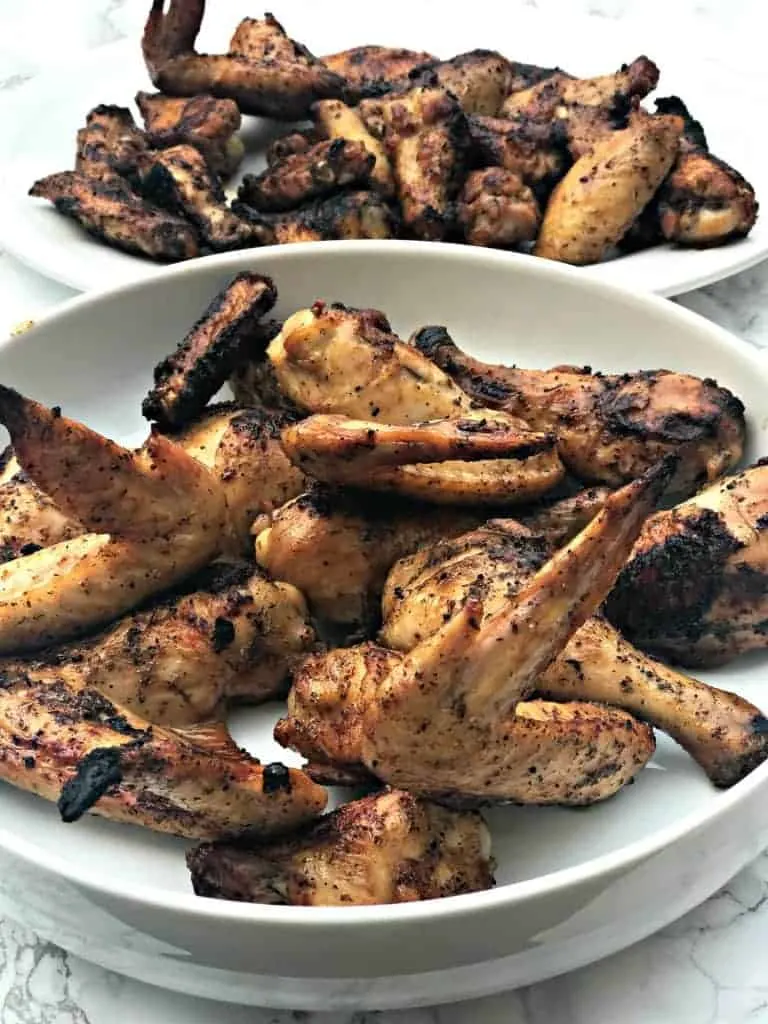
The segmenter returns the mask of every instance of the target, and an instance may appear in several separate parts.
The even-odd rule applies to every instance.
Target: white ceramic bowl
[[[492,891],[419,904],[341,909],[263,907],[199,899],[190,892],[181,842],[95,819],[63,826],[53,806],[8,786],[0,786],[0,910],[26,922],[43,936],[103,966],[155,984],[215,999],[299,1009],[391,1008],[453,1000],[526,984],[590,962],[642,938],[698,904],[768,844],[768,763],[728,792],[716,792],[682,750],[660,736],[658,753],[636,783],[607,803],[586,810],[499,808],[489,812],[500,884]],[[352,243],[296,246],[216,257],[166,271],[144,282],[71,301],[32,330],[0,347],[0,379],[125,442],[139,443],[146,432],[139,408],[155,362],[172,348],[216,291],[237,271],[256,268],[275,277],[283,315],[319,299],[380,307],[403,334],[425,323],[445,323],[461,345],[486,358],[542,367],[563,362],[587,363],[608,371],[663,367],[714,377],[741,395],[751,415],[751,457],[768,455],[768,365],[754,349],[704,320],[664,300],[631,294],[543,260],[418,243]],[[756,655],[705,676],[768,709],[766,657]],[[269,738],[277,707],[240,712],[232,723],[238,739],[267,761],[285,755]]]

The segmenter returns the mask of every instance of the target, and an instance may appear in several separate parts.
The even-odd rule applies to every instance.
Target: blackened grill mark
[[[212,642],[213,649],[216,653],[220,653],[233,643],[235,638],[235,627],[231,620],[221,617],[216,617],[214,624]]]
[[[121,749],[116,747],[106,747],[93,750],[81,760],[77,767],[76,774],[66,782],[61,791],[57,804],[62,821],[68,823],[76,821],[81,817],[110,789],[121,784],[123,777],[121,765]]]
[[[265,765],[263,769],[263,793],[267,796],[282,790],[290,793],[291,787],[291,782],[289,770],[286,766],[278,762]]]

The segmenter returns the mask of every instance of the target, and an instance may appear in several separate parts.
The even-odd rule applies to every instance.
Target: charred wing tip
[[[434,359],[440,349],[448,347],[452,348],[456,347],[446,327],[439,325],[427,325],[420,328],[411,336],[410,344],[428,358]]]
[[[66,782],[61,791],[57,804],[62,821],[68,823],[76,821],[86,813],[108,790],[122,782],[123,776],[121,765],[121,747],[108,747],[94,749],[79,762],[74,776]]]

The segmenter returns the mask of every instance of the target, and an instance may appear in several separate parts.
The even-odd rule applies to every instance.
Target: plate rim
[[[456,918],[504,907],[508,910],[531,899],[549,895],[629,869],[685,838],[710,827],[761,788],[768,787],[768,760],[727,791],[714,791],[712,800],[673,823],[608,853],[524,881],[504,883],[485,891],[420,902],[362,907],[315,907],[275,906],[203,899],[191,892],[183,893],[148,884],[133,884],[129,889],[104,877],[89,878],[85,868],[0,826],[0,848],[17,857],[84,890],[177,915],[259,926],[292,926],[358,928],[374,924],[406,924],[429,918]],[[768,383],[768,354],[697,313],[651,293],[634,292],[625,287],[581,275],[576,268],[529,257],[456,245],[436,246],[425,241],[368,241],[315,242],[213,255],[203,260],[169,266],[147,280],[134,281],[74,296],[42,315],[28,332],[0,340],[0,360],[6,348],[19,345],[41,328],[55,327],[56,321],[87,313],[91,306],[108,306],[113,299],[153,288],[161,290],[166,279],[205,274],[212,268],[239,270],[255,251],[260,261],[289,262],[339,253],[350,259],[389,258],[394,251],[417,262],[426,259],[447,262],[471,261],[496,265],[511,274],[519,272],[572,283],[586,293],[612,296],[628,306],[652,311],[668,321],[695,326],[715,347],[738,354]]]

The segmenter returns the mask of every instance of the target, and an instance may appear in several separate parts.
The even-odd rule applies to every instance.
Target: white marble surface
[[[704,905],[662,933],[600,964],[508,995],[437,1009],[381,1014],[337,1015],[282,1013],[219,1005],[155,990],[94,967],[42,942],[18,923],[0,920],[0,1024],[287,1024],[299,1021],[315,1024],[524,1024],[672,1024],[768,1024],[768,976],[765,971],[765,949],[768,938],[768,857],[766,853]],[[14,102],[14,92],[51,61],[71,60],[78,49],[101,45],[137,31],[143,19],[145,3],[116,0],[82,0],[21,4],[14,0],[0,0],[0,105]],[[696,46],[704,59],[737,59],[742,72],[760,68],[762,0],[643,0],[575,0],[567,6],[583,11],[585,32],[594,19],[624,19],[630,40],[633,19],[656,20],[660,31],[677,33],[681,45]],[[768,263],[728,281],[683,297],[680,302],[763,347],[768,347]],[[0,254],[0,333],[25,318],[33,318],[73,293],[48,282]],[[543,9],[555,16],[567,0],[506,0]],[[276,13],[299,19],[301,3],[275,3]],[[25,48],[22,42],[28,34],[36,43]]]

